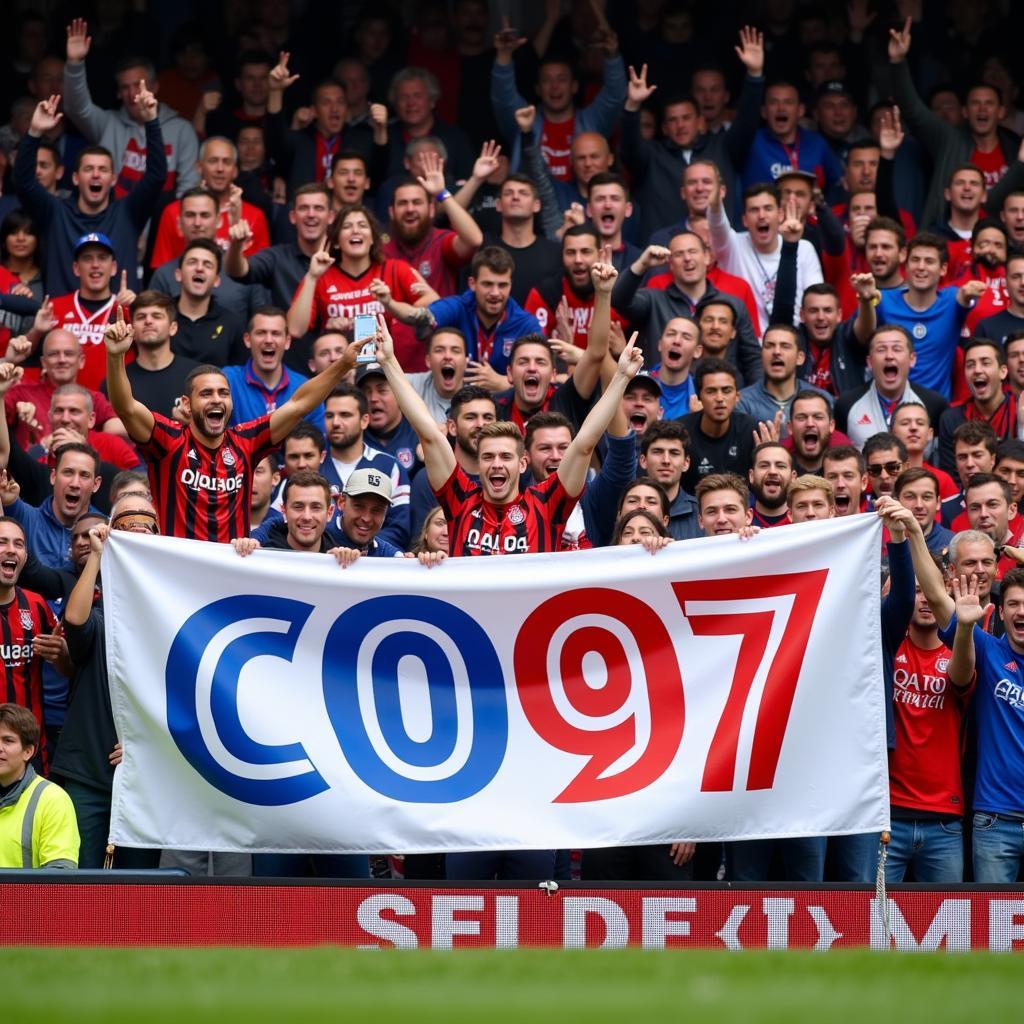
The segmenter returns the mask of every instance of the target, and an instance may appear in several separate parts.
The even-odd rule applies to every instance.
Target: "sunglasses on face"
[[[902,469],[902,463],[897,461],[871,465],[867,467],[868,474],[873,478],[877,478],[881,476],[883,471],[890,476],[895,476],[899,474]]]

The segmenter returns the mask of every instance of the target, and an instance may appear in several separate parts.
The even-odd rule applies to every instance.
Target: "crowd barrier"
[[[695,884],[682,890],[640,885],[609,888],[579,883],[495,884],[468,887],[414,882],[379,884],[262,879],[196,880],[157,873],[110,872],[48,873],[10,872],[2,876],[7,922],[0,945],[73,946],[297,946],[327,944],[363,948],[612,948],[616,947],[746,949],[758,948],[944,950],[1024,951],[1024,890],[1020,886],[890,887],[885,904],[880,905],[873,887],[831,886]]]

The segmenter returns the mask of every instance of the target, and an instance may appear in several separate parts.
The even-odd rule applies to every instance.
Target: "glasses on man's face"
[[[873,478],[878,478],[884,473],[889,476],[896,476],[901,472],[903,463],[897,461],[868,465],[867,470],[868,474]]]
[[[113,517],[110,524],[111,529],[129,532],[157,534],[158,530],[156,517],[154,513],[143,510],[127,510]]]

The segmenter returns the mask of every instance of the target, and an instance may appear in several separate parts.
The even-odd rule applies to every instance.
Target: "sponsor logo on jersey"
[[[32,657],[32,646],[30,642],[26,644],[0,644],[0,656],[9,668],[28,660]]]
[[[1004,701],[1013,708],[1024,707],[1024,693],[1019,685],[1015,684],[1004,678],[999,681],[995,687],[994,694],[996,698]]]
[[[194,490],[205,490],[217,493],[221,492],[232,493],[240,490],[242,486],[242,476],[238,476],[223,478],[218,478],[189,468],[182,471],[180,479],[184,485]]]

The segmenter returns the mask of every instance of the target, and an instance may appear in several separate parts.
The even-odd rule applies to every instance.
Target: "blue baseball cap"
[[[647,370],[640,370],[629,382],[625,389],[626,393],[638,387],[643,387],[660,397],[664,394],[660,381]]]
[[[97,245],[106,249],[113,255],[115,251],[112,242],[106,234],[95,232],[83,235],[75,242],[74,255],[76,258],[82,250],[90,245]]]

